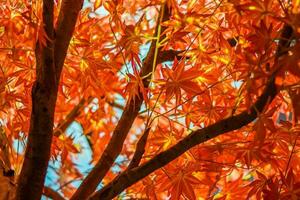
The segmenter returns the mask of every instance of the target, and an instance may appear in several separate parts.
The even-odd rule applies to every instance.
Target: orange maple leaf
[[[181,89],[185,91],[188,95],[195,95],[195,94],[200,92],[201,90],[200,86],[199,85],[195,80],[197,77],[201,76],[202,72],[198,69],[192,68],[185,70],[185,65],[184,61],[178,61],[175,57],[174,63],[172,69],[166,68],[162,68],[162,74],[164,78],[165,79],[161,79],[157,80],[158,84],[162,85],[162,89],[165,90],[166,100],[166,101],[170,100],[175,94],[176,100],[176,104],[178,104],[181,100]]]
[[[262,145],[266,137],[267,130],[269,130],[272,132],[276,132],[276,128],[273,121],[271,117],[272,117],[274,113],[277,109],[277,107],[272,108],[272,109],[265,113],[260,113],[256,122],[253,128],[256,132],[255,131],[255,136],[254,141],[260,143],[258,144]]]
[[[160,190],[162,191],[169,190],[171,195],[171,200],[176,200],[180,199],[180,196],[184,196],[188,199],[192,200],[196,200],[196,196],[194,190],[195,186],[203,183],[194,175],[191,165],[189,165],[183,169],[180,167],[172,165],[170,165],[166,168],[168,168],[168,176],[164,176],[160,181],[160,186],[161,184]]]
[[[147,91],[145,87],[144,86],[142,78],[139,74],[135,68],[134,69],[134,74],[132,74],[128,73],[127,75],[129,79],[129,81],[125,89],[125,92],[128,93],[128,101],[126,102],[130,103],[133,100],[135,103],[136,98],[142,98],[145,100],[145,102],[149,102],[146,100],[148,99],[147,95]],[[140,94],[142,94],[142,97],[141,96]]]

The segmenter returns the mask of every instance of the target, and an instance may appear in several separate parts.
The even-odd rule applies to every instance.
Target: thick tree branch
[[[130,129],[134,121],[137,116],[143,102],[142,95],[141,91],[137,96],[135,101],[128,102],[116,127],[114,131],[111,139],[103,153],[100,159],[92,170],[84,180],[80,186],[71,199],[74,200],[80,200],[88,198],[95,190],[97,186],[102,180],[113,164],[116,158],[122,150],[123,144]],[[144,77],[152,72],[153,65],[155,52],[156,48],[156,41],[152,42],[148,53],[143,65],[141,72],[141,77]],[[163,14],[162,22],[169,18],[169,13],[167,9],[162,9],[164,13],[160,12],[158,20],[160,20]],[[147,88],[150,82],[151,75],[147,78],[143,80],[144,87]],[[157,35],[160,22],[158,21],[156,30],[155,35]]]
[[[53,23],[53,11],[54,1],[49,1],[43,0],[43,17],[42,21],[47,40],[45,47],[38,41],[35,49],[36,63],[36,77],[37,77],[32,89],[32,107],[30,125],[27,147],[25,153],[23,166],[19,178],[16,199],[20,199],[29,200],[34,199],[38,200],[41,198],[45,176],[50,156],[50,151],[53,133],[53,126],[55,107],[57,96],[59,79],[69,42],[72,36],[78,13],[81,8],[83,0],[63,0],[60,12],[55,37]]]
[[[19,178],[16,199],[22,199],[26,200],[35,199],[37,200],[41,198],[43,188],[44,180],[50,156],[50,149],[52,138],[54,111],[57,93],[55,69],[54,64],[54,54],[53,41],[54,37],[53,24],[53,1],[43,1],[43,26],[48,39],[44,47],[37,42],[35,53],[36,59],[36,75],[37,77],[32,89],[32,106],[30,126],[27,146],[25,154],[23,166]]]
[[[47,197],[48,197],[54,200],[65,200],[58,192],[49,187],[44,187],[43,194],[44,195]]]
[[[100,199],[102,200],[111,199],[127,188],[151,173],[167,164],[178,157],[191,148],[195,146],[225,133],[236,130],[248,124],[257,118],[258,112],[262,112],[266,105],[273,100],[277,93],[275,82],[276,70],[270,78],[265,89],[254,105],[252,105],[249,111],[247,110],[239,114],[220,121],[214,124],[199,130],[193,132],[185,138],[169,149],[159,154],[150,160],[140,166],[124,172],[117,177],[110,183],[102,189],[90,197],[90,199]],[[287,25],[285,25],[281,34],[282,40],[279,44],[277,51],[277,57],[282,55],[285,48],[289,46],[293,31],[291,27]]]
[[[59,14],[55,31],[56,32],[55,41],[55,50],[54,54],[55,58],[55,65],[57,72],[57,79],[58,81],[62,70],[65,58],[67,54],[67,50],[71,39],[72,38],[76,23],[79,12],[82,8],[83,2],[83,0],[62,0],[61,7]]]

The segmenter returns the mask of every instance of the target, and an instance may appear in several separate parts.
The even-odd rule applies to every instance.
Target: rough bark
[[[167,164],[178,157],[191,148],[195,146],[225,133],[236,130],[248,124],[257,118],[258,112],[262,112],[265,107],[273,100],[278,92],[276,88],[275,79],[276,73],[279,68],[271,75],[263,93],[258,99],[254,105],[252,105],[249,111],[247,110],[235,116],[232,116],[207,127],[194,131],[188,136],[183,139],[169,149],[160,153],[159,154],[140,166],[132,169],[127,170],[118,176],[110,183],[103,188],[92,195],[89,199],[100,199],[102,200],[111,199],[119,194],[124,190],[151,173]],[[288,46],[290,45],[290,41],[293,34],[293,30],[289,25],[285,25],[282,32],[281,37],[276,54],[276,62],[280,56],[284,55]]]
[[[54,111],[57,91],[55,88],[56,83],[54,61],[54,55],[53,40],[54,36],[53,21],[53,1],[43,1],[43,27],[49,39],[46,44],[46,46],[41,46],[37,43],[35,52],[36,56],[36,69],[37,79],[34,84],[32,90],[32,107],[29,133],[26,151],[25,153],[23,166],[19,178],[16,199],[34,199],[38,200],[41,196],[48,163],[50,156],[50,150],[52,138],[53,125]]]
[[[43,27],[48,38],[45,46],[40,46],[39,42],[37,42],[35,53],[36,59],[36,77],[37,77],[32,89],[32,107],[28,140],[22,168],[19,178],[16,199],[22,199],[27,200],[36,199],[40,199],[42,194],[43,186],[50,156],[50,151],[53,133],[53,128],[54,114],[58,88],[59,78],[66,54],[70,39],[71,39],[77,17],[82,5],[82,0],[73,1],[69,0],[63,1],[59,16],[57,28],[55,37],[53,23],[53,7],[54,1],[49,1],[43,0]]]
[[[55,50],[54,54],[55,58],[55,65],[57,73],[58,80],[63,67],[65,58],[67,54],[67,50],[71,39],[72,38],[76,23],[79,12],[81,9],[83,4],[83,0],[63,0],[61,4],[61,8],[59,14],[55,31],[56,32],[55,37]]]
[[[113,133],[112,137],[102,155],[100,159],[92,170],[88,175],[83,181],[78,189],[75,193],[71,198],[73,200],[81,200],[86,199],[95,191],[97,186],[102,180],[113,164],[115,160],[122,150],[123,144],[130,129],[134,121],[137,116],[141,106],[143,102],[143,94],[140,92],[134,101],[128,102],[116,127]],[[148,53],[143,65],[141,72],[141,77],[144,77],[152,72],[154,58],[156,46],[156,41],[152,42]],[[158,24],[160,23],[159,19],[160,20],[164,21],[169,18],[169,13],[167,9],[163,9],[164,12],[161,12],[158,18]],[[147,88],[150,82],[150,77],[143,80],[144,87]],[[158,32],[158,28],[157,27],[155,34],[156,36]],[[161,18],[161,14],[163,17]]]

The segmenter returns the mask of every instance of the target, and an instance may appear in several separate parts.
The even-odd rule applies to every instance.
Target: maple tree
[[[123,198],[138,199],[300,199],[300,156],[299,152],[300,116],[300,0],[189,0],[92,0],[88,1],[78,0],[1,0],[0,11],[0,199],[40,199],[42,195],[48,198],[61,200],[67,198],[74,200]],[[80,165],[87,159],[89,168],[85,170]],[[88,151],[83,160],[77,157]],[[78,142],[75,137],[83,138],[85,142]]]

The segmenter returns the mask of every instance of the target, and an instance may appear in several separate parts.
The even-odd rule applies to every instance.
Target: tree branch
[[[45,186],[43,191],[43,195],[44,195],[54,200],[65,200],[58,192],[49,187],[47,187]]]
[[[252,105],[249,111],[245,111],[235,116],[232,116],[207,127],[194,131],[169,149],[160,153],[159,154],[140,166],[124,172],[118,176],[110,183],[90,197],[90,199],[99,199],[103,200],[107,199],[111,199],[127,188],[151,173],[167,164],[178,157],[191,148],[195,146],[225,133],[236,130],[248,124],[257,118],[258,112],[262,112],[265,107],[269,103],[274,99],[278,91],[277,91],[275,83],[276,70],[271,76],[264,91],[253,106]],[[276,53],[277,57],[283,55],[282,51],[289,46],[293,31],[291,27],[285,24],[281,36],[283,42],[280,42]]]
[[[58,18],[56,27],[55,48],[54,54],[55,58],[55,66],[57,73],[57,79],[58,81],[62,70],[65,58],[67,54],[67,50],[71,39],[72,38],[76,23],[79,12],[82,8],[83,4],[83,0],[62,0],[61,7]]]
[[[145,151],[145,148],[147,141],[148,136],[151,128],[147,128],[142,135],[137,143],[135,152],[131,161],[127,169],[129,169],[128,170],[138,166],[140,162]]]
[[[30,125],[27,147],[25,152],[24,161],[18,181],[18,185],[16,199],[40,199],[42,193],[44,181],[50,155],[50,150],[52,138],[53,128],[54,111],[57,94],[57,86],[54,62],[54,54],[53,41],[54,37],[53,22],[53,1],[43,1],[43,28],[48,39],[46,42],[45,46],[38,42],[37,42],[35,51],[36,61],[36,80],[32,88],[32,107]]]
[[[53,12],[54,2],[44,0],[43,3],[43,19],[42,19],[44,31],[47,39],[45,46],[38,42],[37,42],[35,51],[36,63],[36,80],[32,88],[32,107],[30,125],[27,147],[25,152],[24,161],[18,181],[16,199],[20,199],[29,200],[34,199],[38,200],[41,198],[45,176],[50,156],[50,151],[53,133],[53,127],[55,107],[57,97],[59,78],[63,65],[70,39],[71,39],[79,10],[81,9],[83,0],[63,0],[58,20],[58,23],[55,37],[53,23]]]
[[[114,131],[111,139],[103,153],[100,159],[92,170],[88,175],[83,181],[80,186],[75,193],[71,198],[73,200],[79,200],[88,198],[95,190],[97,186],[102,180],[113,164],[116,158],[120,153],[127,135],[134,121],[137,116],[141,106],[143,102],[143,95],[140,91],[137,96],[135,101],[128,102],[116,127]],[[141,72],[141,77],[144,77],[152,72],[152,68],[153,64],[156,46],[156,42],[154,40],[151,44],[149,51],[143,65]],[[165,13],[160,12],[158,20],[160,20],[162,15],[162,22],[169,18],[169,13],[167,9],[162,9]],[[143,80],[144,87],[147,88],[150,82],[151,75],[147,78]],[[156,30],[155,35],[157,35],[160,22],[158,21]]]

